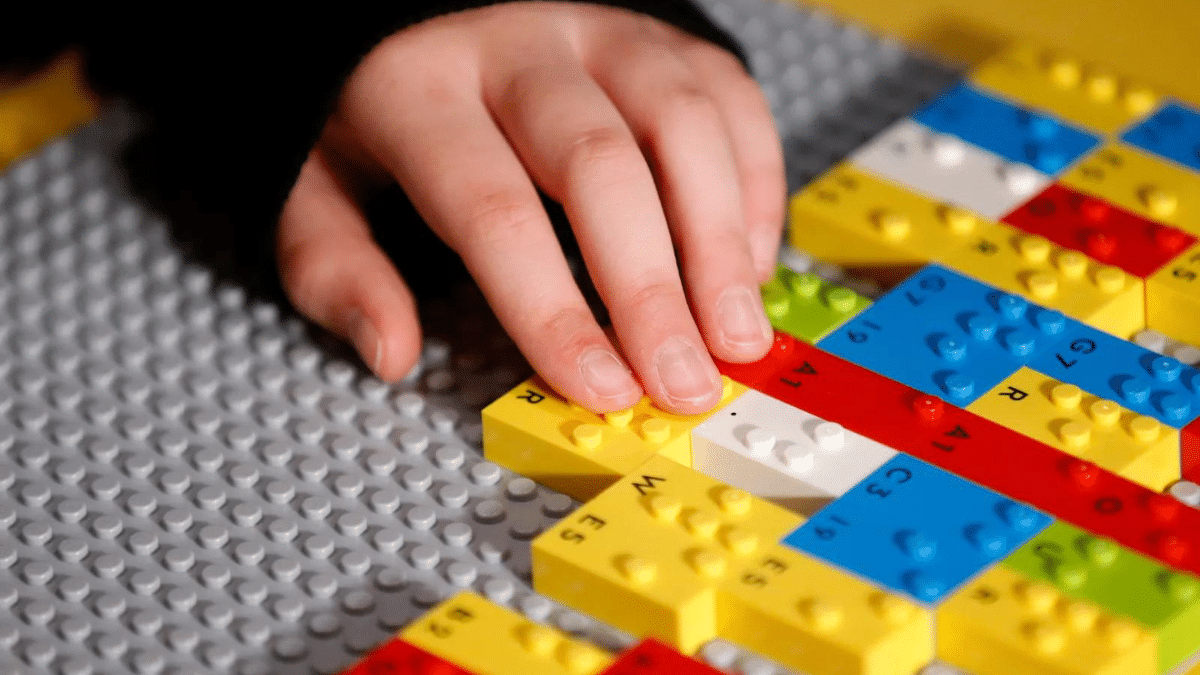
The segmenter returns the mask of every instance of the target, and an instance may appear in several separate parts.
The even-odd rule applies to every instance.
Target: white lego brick
[[[692,431],[693,461],[694,468],[724,482],[770,500],[803,515],[810,515],[843,494],[896,454],[895,450],[759,392],[750,389]]]
[[[996,155],[955,137],[938,133],[910,119],[901,119],[851,155],[851,163],[878,176],[924,194],[936,200],[965,208],[995,222],[1052,183],[1052,178],[1025,164],[1011,163]]]

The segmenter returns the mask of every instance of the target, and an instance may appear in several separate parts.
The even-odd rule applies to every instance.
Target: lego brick
[[[1169,494],[1181,502],[1190,506],[1200,508],[1200,484],[1195,483],[1187,480],[1180,480],[1170,487]]]
[[[1082,252],[1102,263],[1116,266],[1130,274],[1143,278],[1148,277],[1195,243],[1197,238],[1180,229],[1159,223],[1098,198],[1056,183],[1004,217],[1004,222],[1032,234],[1040,235],[1061,246]]]
[[[1050,177],[1025,164],[1006,161],[995,154],[950,135],[937,133],[910,118],[898,121],[852,154],[849,160],[856,166],[894,183],[905,186],[937,202],[957,206],[995,222],[1051,183]]]
[[[846,429],[837,423],[824,420],[756,391],[748,391],[692,431],[693,468],[728,484],[774,502],[802,515],[809,516],[848,490],[896,454],[894,450]]]
[[[844,268],[849,274],[876,281],[888,287],[903,280],[928,261],[941,259],[949,252],[972,241],[982,221],[968,210],[940,204],[889,181],[878,178],[848,162],[843,162],[791,197],[789,234],[791,244],[825,262]]]
[[[1194,420],[1181,430],[1181,475],[1187,480],[1194,482],[1200,482],[1200,420]]]
[[[603,675],[720,675],[720,672],[703,663],[683,655],[654,639],[644,639],[629,649],[619,654],[614,662],[603,671]]]
[[[912,115],[914,120],[940,133],[953,135],[1013,162],[1026,163],[1044,174],[1056,176],[1100,143],[1098,137],[1047,112],[1027,109],[983,92],[964,82],[952,88]]]
[[[1147,416],[1132,412],[1111,401],[1083,392],[1077,385],[1065,384],[1029,368],[1022,368],[969,406],[968,410],[1074,456],[1084,459],[1155,491],[1162,491],[1180,478],[1179,431]]]
[[[1049,584],[1034,581],[1007,567],[997,566],[987,571],[953,596],[937,610],[938,657],[975,675],[1009,675],[1014,672],[1029,675],[1152,675],[1158,672],[1154,639],[1134,622],[1113,615],[1092,603],[1065,597]]]
[[[712,565],[725,566],[727,557],[743,544],[753,550],[776,541],[801,521],[800,516],[717,481],[657,454],[533,541],[533,577],[535,590],[635,635],[653,637],[689,654],[717,634],[716,595]]]
[[[1200,415],[1200,371],[1169,357],[1159,355],[1132,342],[1125,341],[1069,318],[1060,342],[1056,346],[1039,354],[1027,363],[1030,367],[1061,382],[1072,384],[1094,395],[1117,402],[1121,406],[1140,414],[1146,415],[1174,428],[1181,428]]]
[[[1187,365],[1194,366],[1200,365],[1200,349],[1191,344],[1174,339],[1162,333],[1152,329],[1145,329],[1134,336],[1133,341],[1138,344],[1159,354],[1172,357]]]
[[[1122,137],[1123,141],[1149,152],[1170,160],[1186,167],[1200,175],[1200,111],[1176,101],[1165,104],[1146,119],[1129,129]]]
[[[870,304],[870,300],[847,288],[825,281],[813,273],[797,273],[780,265],[774,278],[762,287],[764,308],[774,328],[811,343],[823,337]]]
[[[1200,510],[1191,509],[1174,500],[963,409],[958,408],[816,348],[797,342],[787,356],[796,365],[758,386],[764,393],[825,419],[837,419],[844,427],[938,466],[950,472],[1119,543],[1173,567],[1200,574]]]
[[[1135,621],[1153,637],[1158,657],[1158,672],[1168,672],[1200,649],[1200,578],[1167,568],[1156,562],[1125,549],[1110,540],[1098,537],[1063,522],[1055,522],[1003,561],[1004,565],[1016,570],[1028,579],[1051,584],[1064,595],[1093,603],[1115,616]]]
[[[1014,44],[974,68],[968,78],[979,88],[993,91],[1028,107],[1052,111],[1063,118],[1104,135],[1114,135],[1158,107],[1162,97],[1148,85],[1117,74],[1108,66],[1092,63],[1084,63],[1072,57],[1025,44]]]
[[[1147,326],[1183,343],[1200,344],[1200,294],[1200,243],[1188,249],[1146,280]]]
[[[744,560],[739,573],[726,579],[720,599],[721,637],[771,658],[788,667],[815,675],[855,674],[862,675],[889,675],[913,672],[933,658],[934,642],[932,613],[899,595],[891,594],[805,554],[778,545],[755,560]]]
[[[818,343],[820,348],[921,391],[944,398],[957,405],[967,405],[1024,364],[1055,347],[1067,322],[1063,316],[942,266],[931,264],[881,297],[878,301]]]
[[[690,416],[675,415],[656,409],[646,396],[631,409],[603,415],[597,415],[560,397],[535,376],[482,410],[484,457],[551,488],[581,500],[589,499],[654,455],[661,454],[689,466],[692,462],[689,432],[713,413]],[[726,379],[721,405],[727,404],[746,390],[745,386]]]
[[[908,455],[897,455],[785,538],[785,543],[889,588],[909,595],[920,602],[936,603],[969,578],[1004,557],[1051,522],[1051,517]]]
[[[1193,235],[1200,236],[1200,174],[1119,142],[1110,141],[1097,151],[1085,158],[1059,178],[1059,182],[1069,187],[1098,197],[1117,206],[1149,219],[1172,226]]]
[[[364,659],[347,670],[341,675],[480,675],[462,669],[402,640],[391,639],[373,651]]]
[[[775,329],[772,346],[764,357],[758,361],[745,364],[728,363],[717,359],[715,361],[722,375],[749,388],[759,390],[776,380],[780,372],[786,372],[802,363],[806,351],[798,348],[799,342],[795,337]]]
[[[400,638],[477,675],[526,675],[533,673],[552,675],[593,675],[603,672],[613,660],[611,656],[593,645],[570,637],[560,631],[532,622],[520,614],[495,604],[472,592],[463,591],[448,598],[400,632]]]
[[[1125,273],[1120,268],[1096,262],[1078,251],[1058,247],[1039,235],[1032,235],[1006,225],[996,225],[980,236],[975,245],[950,254],[942,262],[948,267],[976,278],[1002,290],[1021,295],[1043,307],[1061,312],[1122,338],[1128,338],[1146,326],[1146,289],[1142,279]]]
[[[62,56],[27,81],[0,91],[0,169],[55,137],[62,135],[95,117],[97,107],[94,98],[87,90],[81,59],[76,56]]]
[[[772,659],[817,675],[848,673],[871,675],[910,672],[931,657],[930,615],[910,603],[776,543],[802,520],[799,516],[657,455],[533,542],[535,589],[634,634],[655,637],[689,655],[715,636],[741,642]]]

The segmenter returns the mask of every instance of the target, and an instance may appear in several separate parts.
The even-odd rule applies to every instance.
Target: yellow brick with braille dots
[[[1156,491],[1161,491],[1180,478],[1180,431],[1122,407],[1117,403],[1088,394],[1075,385],[1065,384],[1024,366],[966,408],[971,411],[1032,438],[1084,459]]]
[[[934,657],[933,619],[929,611],[897,595],[893,595],[814,558],[787,547],[779,547],[742,566],[722,584],[720,600],[721,637],[778,660],[787,667],[810,673],[853,673],[875,675],[915,672]]]
[[[1005,224],[994,224],[981,230],[971,245],[952,253],[942,260],[947,266],[1000,288],[1021,295],[1042,306],[1055,309],[1123,339],[1128,339],[1146,326],[1145,286],[1142,279],[1126,274],[1121,268],[1101,264],[1080,252],[1056,246],[1043,237],[1029,234]]]
[[[1194,235],[1200,235],[1200,174],[1116,141],[1112,141],[1082,160],[1077,165],[1060,177],[1062,183],[1072,188],[1094,195],[1149,219],[1175,226]]]
[[[893,183],[875,177],[844,161],[793,196],[790,202],[790,240],[793,245],[821,260],[846,268],[852,275],[875,280],[886,286],[894,285],[930,260],[940,260],[957,248],[968,245],[982,221],[966,210],[941,204]]]
[[[1146,280],[1147,308],[1147,326],[1182,342],[1195,345],[1200,343],[1200,244],[1195,244]]]
[[[968,77],[972,82],[1029,107],[1038,108],[1106,135],[1113,135],[1157,108],[1162,97],[1147,85],[1119,76],[1111,69],[1100,64],[1083,63],[1071,57],[1030,46],[1018,44],[1011,46],[977,67]]]
[[[488,459],[547,486],[581,500],[589,499],[654,455],[661,454],[683,464],[691,465],[691,430],[745,391],[745,386],[725,378],[721,403],[712,412],[691,416],[674,415],[654,407],[646,396],[632,408],[600,416],[563,399],[536,377],[523,383],[485,408],[482,413],[484,454]]]
[[[925,610],[777,542],[802,523],[803,518],[658,455],[533,541],[534,590],[635,635],[655,637],[689,654],[715,636],[738,642],[765,656],[814,675],[907,675],[932,658],[932,616]]]
[[[530,621],[518,613],[497,605],[474,593],[463,591],[440,603],[400,633],[400,638],[411,644],[477,675],[594,675],[605,670],[613,660],[611,655],[588,643],[573,639],[557,630]]]
[[[749,557],[764,547],[774,547],[779,539],[802,523],[803,519],[787,510],[719,482],[662,456],[653,457],[532,542],[534,590],[637,636],[653,636],[689,654],[717,634],[716,590],[731,561]]]
[[[1034,581],[1007,567],[993,566],[953,595],[937,609],[938,658],[975,675],[1154,675],[1157,664],[1156,645],[1152,636],[1132,621],[1112,615],[1093,603],[1064,596],[1046,582]]]

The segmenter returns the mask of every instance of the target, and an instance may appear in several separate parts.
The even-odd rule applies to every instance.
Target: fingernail
[[[624,398],[633,394],[638,386],[631,373],[611,351],[601,348],[593,348],[581,354],[578,360],[578,367],[583,383],[590,393],[598,398],[609,399]]]
[[[720,388],[720,378],[714,367],[703,359],[700,353],[691,342],[681,337],[675,337],[667,340],[658,350],[655,357],[657,373],[663,385],[667,397],[677,403],[696,404],[709,399],[714,399]]]
[[[722,332],[722,339],[728,347],[739,350],[758,347],[767,343],[772,339],[772,330],[762,307],[760,294],[748,287],[733,287],[724,291],[718,299],[717,313]]]
[[[378,371],[382,358],[382,349],[383,345],[377,330],[372,322],[363,314],[356,312],[350,326],[349,337],[360,356],[372,371]]]

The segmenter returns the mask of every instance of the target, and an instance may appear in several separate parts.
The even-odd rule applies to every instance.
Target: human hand
[[[414,301],[397,271],[373,240],[359,205],[362,190],[377,180],[396,180],[434,231],[462,257],[499,319],[534,368],[562,395],[598,413],[627,408],[645,392],[665,410],[686,414],[707,411],[720,400],[720,379],[709,353],[729,362],[750,362],[764,355],[773,340],[757,286],[772,275],[784,216],[785,188],[781,145],[762,94],[734,56],[718,47],[646,16],[609,7],[570,3],[514,2],[439,17],[398,32],[380,43],[356,68],[283,209],[277,238],[283,285],[300,311],[351,340],[368,365],[385,381],[406,375],[420,354],[420,333]],[[609,312],[621,350],[616,350],[594,319],[570,272],[534,185],[563,205],[597,289]]]

